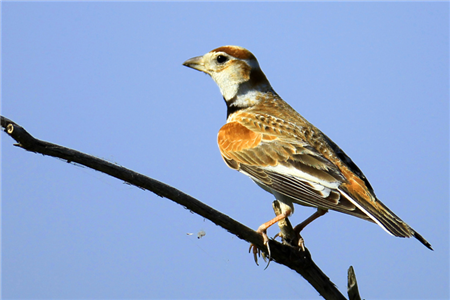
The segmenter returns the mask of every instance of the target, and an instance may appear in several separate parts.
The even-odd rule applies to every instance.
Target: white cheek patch
[[[211,76],[218,86],[221,92],[221,93],[226,100],[233,99],[231,98],[235,97],[238,92],[239,86],[240,83],[236,80],[230,80],[230,77],[228,73],[227,75],[227,71],[226,69],[221,72],[215,73],[214,71],[211,75]]]

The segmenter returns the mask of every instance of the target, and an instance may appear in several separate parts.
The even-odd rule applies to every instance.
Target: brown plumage
[[[280,201],[286,205],[283,217],[289,216],[293,211],[293,203],[316,207],[323,213],[330,209],[376,223],[392,235],[400,237],[415,237],[427,247],[432,249],[430,244],[420,235],[398,217],[377,199],[371,185],[356,164],[330,139],[305,119],[275,93],[253,54],[244,48],[233,46],[224,46],[209,52],[203,56],[190,59],[183,64],[209,74],[217,83],[227,104],[228,112],[227,122],[218,132],[218,145],[223,158],[229,167],[247,175],[261,187],[272,194]],[[258,230],[267,241],[266,230],[274,220],[262,224]]]

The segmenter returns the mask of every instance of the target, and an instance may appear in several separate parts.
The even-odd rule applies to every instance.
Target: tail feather
[[[378,213],[374,215],[376,219],[378,219],[385,229],[390,233],[395,236],[400,237],[409,237],[413,236],[424,245],[431,250],[433,249],[430,243],[406,223],[403,221],[389,209],[380,201],[377,198],[377,202],[383,209],[385,213],[378,214]]]
[[[377,198],[377,204],[379,204],[387,214],[384,216],[382,215],[383,222],[382,220],[383,225],[387,223],[383,221],[388,221],[389,227],[385,226],[393,235],[401,237],[409,237],[413,236],[424,245],[431,250],[433,249],[430,243],[423,237],[403,221],[388,208],[380,201]],[[400,234],[399,233],[398,229],[403,229]]]
[[[396,215],[386,206],[379,200],[375,198],[377,200],[373,202],[365,201],[357,201],[341,190],[342,194],[368,216],[371,220],[377,224],[390,234],[397,237],[408,237],[408,238],[413,236],[424,245],[431,250],[433,249],[430,243],[418,233]]]
[[[413,230],[413,236],[418,240],[424,245],[431,250],[434,250],[429,242],[418,233],[417,232]]]

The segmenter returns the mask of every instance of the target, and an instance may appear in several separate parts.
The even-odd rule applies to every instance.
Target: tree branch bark
[[[59,158],[70,162],[74,162],[104,173],[146,190],[150,191],[161,197],[169,199],[181,205],[220,226],[241,239],[253,244],[267,255],[267,250],[260,235],[251,229],[179,190],[154,179],[117,165],[78,151],[34,138],[24,128],[1,115],[1,125],[7,134],[18,143],[14,145],[29,151]],[[271,257],[274,261],[295,271],[303,277],[326,299],[346,299],[313,261],[308,250],[304,251],[270,240]]]
[[[354,270],[352,266],[350,266],[348,270],[348,292],[349,300],[361,300],[361,298],[359,294],[358,285],[357,286],[356,276]]]

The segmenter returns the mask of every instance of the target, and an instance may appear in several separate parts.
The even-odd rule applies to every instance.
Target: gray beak
[[[183,65],[208,74],[204,66],[203,60],[203,56],[198,56],[187,60],[183,63]]]

